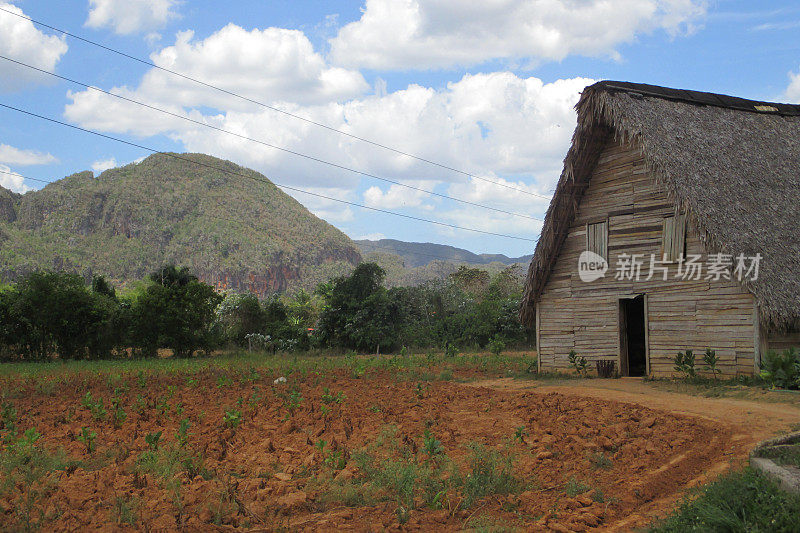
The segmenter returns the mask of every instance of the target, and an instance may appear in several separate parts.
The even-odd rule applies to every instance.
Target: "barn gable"
[[[618,357],[625,340],[619,338],[621,297],[647,294],[649,362],[657,373],[668,372],[677,348],[718,348],[727,373],[752,373],[759,349],[768,335],[797,329],[800,319],[800,106],[757,102],[715,95],[616,82],[602,82],[586,88],[578,104],[578,125],[529,270],[520,317],[528,324],[537,323],[542,363],[564,367],[569,349],[596,357]],[[606,279],[588,284],[577,279],[577,256],[597,229],[588,224],[607,218],[609,264],[612,269],[619,254],[636,249],[648,255],[663,253],[665,218],[686,215],[686,253],[762,255],[758,279],[751,281],[635,284],[629,287]]]

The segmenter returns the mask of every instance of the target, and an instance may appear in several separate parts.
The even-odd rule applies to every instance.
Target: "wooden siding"
[[[787,349],[792,348],[800,349],[800,331],[781,334],[767,334],[766,349],[769,350],[779,351],[781,352]]]
[[[673,359],[678,351],[693,349],[699,363],[706,348],[715,349],[720,359],[719,368],[727,375],[752,374],[754,367],[754,299],[738,282],[705,280],[687,281],[676,279],[677,263],[669,263],[667,282],[659,274],[646,281],[651,253],[661,257],[665,217],[675,215],[674,205],[647,172],[640,154],[633,146],[610,142],[602,153],[547,283],[537,304],[537,317],[540,363],[543,370],[567,368],[570,349],[590,359],[619,359],[620,347],[619,316],[619,299],[647,294],[647,334],[650,374],[669,375],[673,373]],[[608,217],[608,239],[609,269],[604,278],[588,283],[581,281],[578,275],[578,255],[586,249],[586,225]],[[622,254],[643,254],[642,277],[639,281],[615,279],[618,257]],[[700,254],[706,259],[704,248],[691,224],[687,223],[686,242],[687,255]]]

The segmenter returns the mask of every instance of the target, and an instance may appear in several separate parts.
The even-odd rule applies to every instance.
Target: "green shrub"
[[[684,352],[679,352],[674,359],[674,369],[677,371],[682,373],[686,377],[696,377],[695,364],[695,356],[692,350],[687,350]]]
[[[148,433],[145,437],[145,441],[150,449],[150,450],[154,452],[158,452],[159,444],[162,434],[161,430],[157,432]]]
[[[800,356],[794,347],[779,353],[771,350],[767,352],[764,358],[761,362],[761,368],[760,375],[771,388],[778,388],[795,389],[800,388]]]
[[[505,343],[499,338],[495,337],[488,343],[487,347],[490,352],[495,355],[499,356],[506,347]]]
[[[586,374],[586,370],[588,363],[585,357],[579,356],[575,350],[570,350],[568,357],[569,363],[575,370],[577,374],[583,376]]]
[[[782,491],[774,480],[749,467],[743,470],[727,474],[712,483],[691,492],[674,513],[652,525],[650,531],[655,533],[714,532],[794,532],[798,530],[798,518],[800,514],[800,495],[792,494]]]

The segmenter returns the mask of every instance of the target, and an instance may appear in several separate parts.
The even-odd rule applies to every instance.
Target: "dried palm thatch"
[[[754,296],[759,309],[762,324],[770,330],[780,331],[800,328],[800,106],[751,101],[732,97],[620,82],[600,82],[585,89],[577,105],[578,124],[529,269],[520,315],[523,323],[533,324],[536,302],[543,289],[575,214],[601,150],[609,139],[636,142],[653,178],[662,185],[678,210],[685,211],[697,229],[708,253],[762,255],[758,280],[744,283]]]

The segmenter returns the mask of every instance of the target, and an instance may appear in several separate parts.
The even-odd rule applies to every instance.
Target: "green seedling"
[[[97,436],[96,432],[86,427],[82,427],[81,432],[77,437],[78,440],[83,443],[86,449],[87,453],[91,454],[94,450],[94,442]]]
[[[717,367],[719,361],[719,357],[716,354],[715,350],[707,348],[703,357],[703,362],[712,373],[714,380],[718,379],[717,378],[717,374],[719,371]]]
[[[440,441],[435,437],[429,428],[426,428],[423,434],[423,452],[425,453],[432,459],[439,455],[444,453],[444,448]]]
[[[327,387],[323,388],[323,393],[321,397],[322,402],[327,404],[334,403],[341,404],[345,401],[346,397],[342,391],[337,392],[336,394],[332,394],[329,388]]]
[[[223,422],[224,426],[229,427],[235,429],[240,424],[241,420],[241,413],[237,410],[226,410],[225,414],[223,418]]]
[[[121,399],[118,397],[116,397],[111,399],[113,423],[115,429],[120,429],[127,418],[127,414],[123,408]]]
[[[188,441],[188,437],[190,436],[189,430],[190,424],[189,419],[185,418],[180,421],[178,429],[176,433],[176,439],[181,447],[185,447]]]
[[[161,430],[157,432],[149,433],[145,436],[145,441],[152,452],[156,452],[158,449],[160,440],[162,435],[162,431]]]

